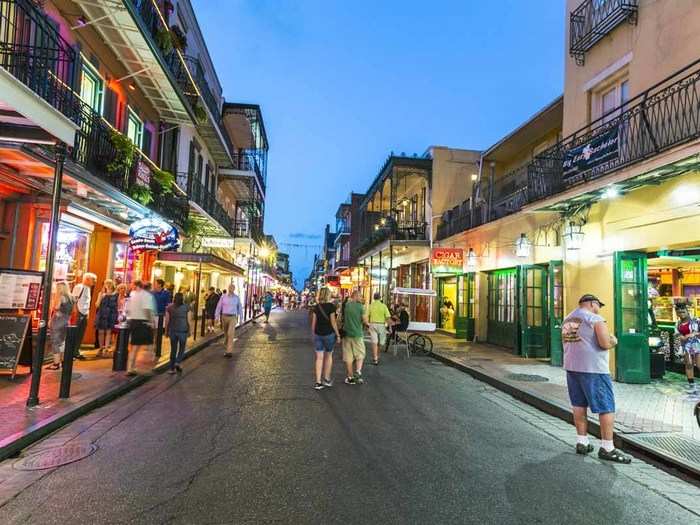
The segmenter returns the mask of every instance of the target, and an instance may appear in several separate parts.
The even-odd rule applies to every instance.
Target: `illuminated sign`
[[[341,275],[340,278],[340,285],[343,287],[351,287],[353,283],[351,275]]]
[[[129,247],[134,251],[154,250],[163,251],[174,251],[179,247],[180,243],[177,229],[163,220],[158,218],[146,218],[135,222],[130,226],[129,233]]]
[[[464,260],[463,249],[459,248],[433,248],[431,260],[433,273],[451,274],[462,273],[463,271],[463,262]]]
[[[208,248],[226,248],[231,249],[235,247],[235,241],[233,238],[225,237],[201,237],[201,246]]]

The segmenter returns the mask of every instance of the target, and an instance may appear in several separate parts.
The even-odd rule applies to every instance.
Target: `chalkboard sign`
[[[16,368],[23,350],[27,344],[31,345],[30,327],[31,323],[30,316],[0,315],[0,369],[11,369],[14,378]]]

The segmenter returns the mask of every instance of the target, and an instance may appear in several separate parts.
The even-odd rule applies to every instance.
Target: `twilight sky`
[[[564,38],[564,0],[504,0],[488,2],[477,0],[296,0],[192,0],[228,101],[260,103],[270,144],[265,228],[291,256],[291,264],[298,286],[302,286],[322,242],[321,234],[326,223],[334,224],[336,208],[352,191],[365,192],[390,151],[421,154],[431,145],[486,149],[560,94],[563,84]]]

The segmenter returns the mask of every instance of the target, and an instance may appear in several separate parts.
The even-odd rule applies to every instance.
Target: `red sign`
[[[432,269],[433,273],[462,273],[463,269],[464,255],[463,249],[459,248],[445,248],[439,247],[432,250]]]

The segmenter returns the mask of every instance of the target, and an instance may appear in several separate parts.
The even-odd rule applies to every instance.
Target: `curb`
[[[23,431],[19,437],[15,434],[0,441],[0,462],[14,456],[24,449],[48,435],[92,411],[105,405],[144,384],[157,375],[164,373],[168,368],[167,360],[152,369],[152,373],[137,376],[129,381],[107,391],[97,397],[79,405],[64,414],[56,415]],[[207,340],[196,344],[185,352],[185,360],[200,352],[223,337],[223,332]],[[249,326],[252,319],[250,319],[237,328],[240,330]]]
[[[547,414],[565,421],[573,426],[573,414],[568,408],[543,398],[525,389],[520,388],[494,377],[474,368],[453,360],[443,355],[431,352],[430,357],[467,374],[478,380],[487,384]],[[615,431],[614,436],[615,445],[626,451],[641,455],[659,464],[676,470],[696,480],[700,479],[700,471],[691,466],[664,455],[652,448],[643,445],[632,438]],[[589,418],[588,433],[600,439],[600,425]]]

